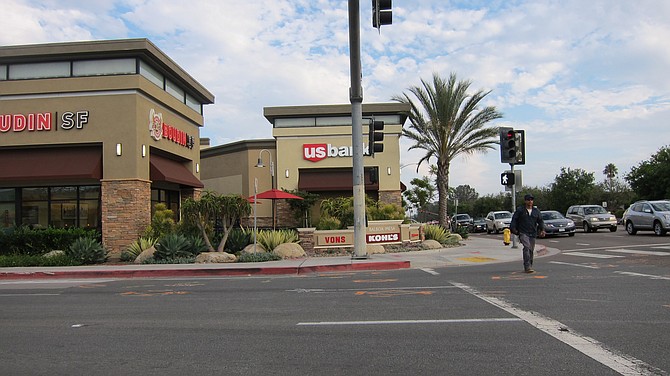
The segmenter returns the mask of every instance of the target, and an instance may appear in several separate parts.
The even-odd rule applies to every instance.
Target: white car
[[[493,211],[488,213],[485,219],[486,223],[486,230],[489,234],[493,232],[498,233],[506,228],[509,228],[512,217],[512,213],[508,211]]]

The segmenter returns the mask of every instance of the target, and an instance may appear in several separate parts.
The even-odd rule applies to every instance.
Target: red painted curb
[[[297,274],[305,274],[318,272],[356,270],[384,270],[410,268],[410,261],[399,261],[397,262],[383,262],[352,264],[324,265],[299,267],[272,267],[205,269],[137,270],[101,270],[79,271],[57,271],[51,272],[47,271],[31,272],[0,272],[0,280],[21,280],[44,279],[89,278],[145,278],[168,277],[239,276]]]

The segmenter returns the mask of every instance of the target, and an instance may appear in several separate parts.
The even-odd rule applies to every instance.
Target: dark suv
[[[670,201],[665,200],[651,201],[637,201],[629,207],[624,214],[623,221],[627,232],[631,235],[635,235],[637,231],[644,230],[652,230],[657,236],[665,235],[670,228]]]
[[[451,223],[452,231],[456,232],[458,228],[465,228],[468,232],[472,228],[474,220],[470,215],[466,214],[455,214],[451,219]]]

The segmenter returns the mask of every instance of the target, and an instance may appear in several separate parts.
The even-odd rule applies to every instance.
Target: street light
[[[275,172],[274,165],[271,152],[266,149],[262,149],[259,153],[258,161],[255,167],[264,168],[265,166],[263,162],[262,156],[263,152],[267,152],[269,157],[270,163],[269,168],[270,166],[271,182],[271,188],[275,190]],[[275,206],[276,204],[274,198],[272,201],[272,208],[273,230],[274,230],[276,226],[276,222],[275,213],[276,211]]]
[[[269,157],[270,164],[271,184],[271,188],[274,189],[275,187],[275,181],[274,183],[275,176],[275,172],[274,165],[271,152],[270,151],[266,149],[262,149],[259,153],[258,161],[256,166],[255,167],[263,168],[265,166],[262,159],[262,154],[263,152],[267,152]]]

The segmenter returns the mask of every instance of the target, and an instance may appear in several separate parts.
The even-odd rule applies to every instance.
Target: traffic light
[[[515,183],[515,174],[512,172],[505,172],[501,174],[501,184],[507,186],[513,186]]]
[[[372,0],[372,24],[374,28],[380,29],[381,25],[388,25],[392,24],[392,0]]]
[[[374,156],[375,153],[379,152],[383,152],[383,146],[384,132],[383,134],[384,126],[384,121],[379,121],[372,119],[369,124],[368,141],[368,148],[370,156]]]
[[[499,131],[500,139],[501,161],[503,163],[507,163],[516,165],[519,164],[525,164],[525,131],[506,127],[501,127]]]

